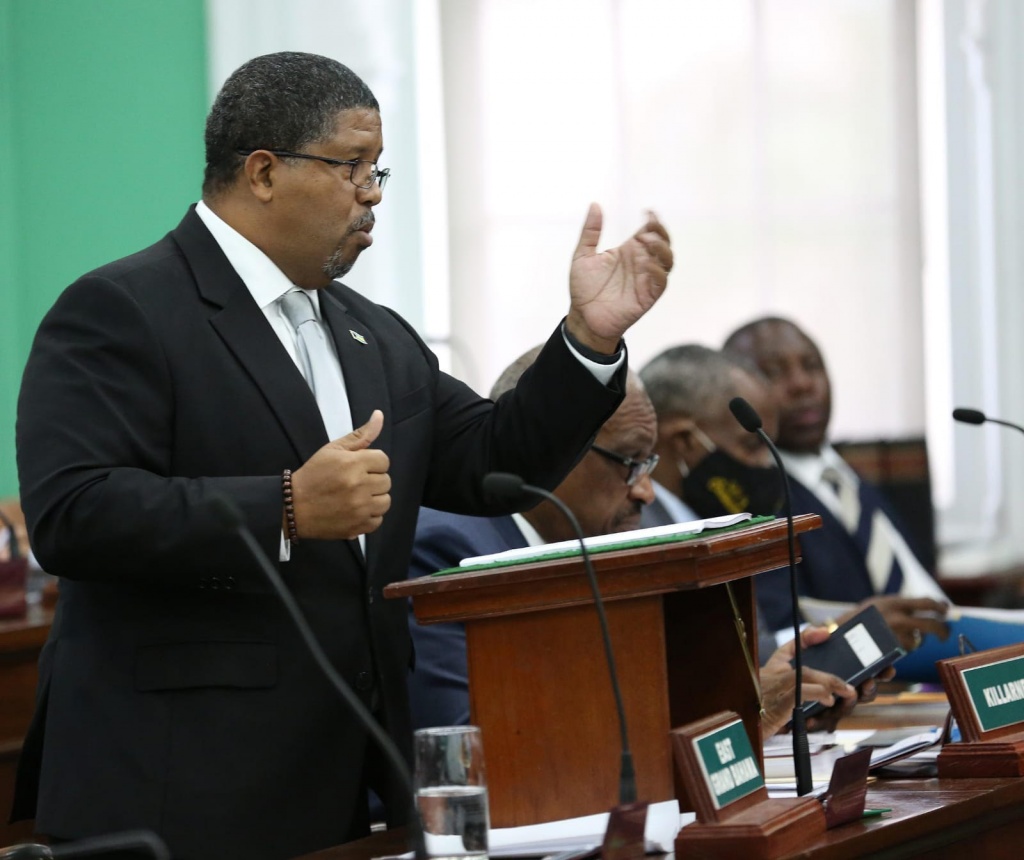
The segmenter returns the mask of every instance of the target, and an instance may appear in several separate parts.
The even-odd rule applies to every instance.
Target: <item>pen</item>
[[[877,817],[885,813],[892,812],[891,808],[875,808],[871,809],[865,809],[862,814],[863,818]]]

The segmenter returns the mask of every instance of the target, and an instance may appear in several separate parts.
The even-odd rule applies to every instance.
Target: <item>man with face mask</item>
[[[757,436],[744,430],[727,406],[736,395],[748,400],[761,417],[768,435],[774,435],[777,421],[774,402],[758,372],[708,347],[694,344],[670,348],[653,359],[640,372],[657,415],[658,441],[655,450],[659,459],[651,477],[655,500],[642,511],[641,528],[741,512],[773,515],[782,504],[782,485],[770,453]],[[795,678],[789,662],[793,656],[793,642],[778,647],[772,627],[764,622],[758,609],[758,650],[762,667],[759,674],[765,713],[761,724],[765,738],[783,727],[791,707]],[[873,699],[877,688],[870,681],[856,691],[831,674],[804,668],[803,700],[817,699],[831,708],[813,722],[815,727],[830,729],[860,701]],[[822,628],[808,628],[801,634],[804,646],[824,642],[829,633]]]
[[[670,348],[653,359],[640,371],[658,415],[658,444],[659,464],[653,473],[656,501],[644,511],[643,526],[650,526],[735,513],[775,514],[783,502],[782,485],[770,454],[759,438],[743,429],[727,406],[736,395],[745,398],[761,416],[767,433],[773,437],[777,424],[776,407],[755,369],[746,368],[713,349],[693,344]]]

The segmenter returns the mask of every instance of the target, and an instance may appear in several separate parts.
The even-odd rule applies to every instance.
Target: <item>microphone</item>
[[[987,416],[982,412],[978,410],[969,408],[957,408],[952,411],[952,416],[956,421],[969,424],[980,425],[986,423],[994,423],[1014,429],[1024,433],[1024,426]]]
[[[636,786],[634,765],[629,745],[626,720],[606,615],[589,554],[579,522],[573,513],[563,501],[547,490],[525,483],[520,476],[511,473],[491,472],[484,477],[482,485],[485,494],[492,499],[516,503],[520,503],[530,495],[539,496],[555,505],[567,519],[575,532],[580,545],[585,569],[593,596],[601,630],[607,664],[619,721],[621,754],[619,797],[620,804],[636,802]]]
[[[773,455],[782,477],[787,528],[792,618],[795,640],[794,646],[795,700],[792,719],[793,752],[798,797],[808,794],[813,789],[805,716],[802,706],[802,652],[795,554],[795,544],[792,509],[788,476],[778,450],[764,429],[762,420],[754,408],[743,397],[734,397],[729,403],[730,411],[745,430],[758,435]]]
[[[416,860],[424,860],[428,857],[411,775],[406,763],[393,741],[383,730],[363,703],[330,662],[316,638],[295,599],[247,526],[237,505],[225,496],[218,494],[211,497],[210,506],[215,516],[225,527],[234,531],[242,539],[250,553],[273,588],[294,623],[310,654],[328,680],[382,751],[407,790],[411,809],[410,826]]]

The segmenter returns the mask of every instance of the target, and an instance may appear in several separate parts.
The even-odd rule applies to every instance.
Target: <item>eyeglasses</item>
[[[651,474],[659,462],[659,456],[655,453],[643,460],[638,460],[620,455],[596,445],[591,445],[590,449],[610,460],[627,467],[629,471],[626,480],[627,486],[633,486],[643,477]]]
[[[390,175],[390,168],[379,169],[375,162],[364,160],[340,160],[322,156],[275,149],[265,149],[270,153],[279,157],[286,157],[320,161],[333,166],[347,165],[351,167],[350,181],[359,188],[369,189],[376,181],[382,191],[385,186]],[[247,156],[258,150],[252,149],[237,149],[236,153],[243,156]]]

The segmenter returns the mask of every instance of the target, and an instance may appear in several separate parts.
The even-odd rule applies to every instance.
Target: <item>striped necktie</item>
[[[823,471],[822,478],[834,491],[839,501],[838,519],[850,534],[861,553],[875,594],[899,593],[903,583],[903,573],[894,551],[895,527],[864,483],[854,480],[843,471],[828,465]]]

